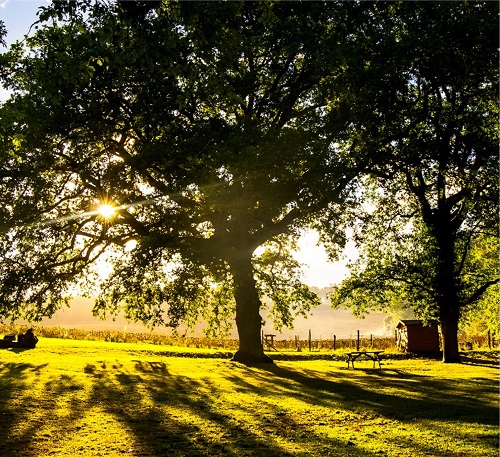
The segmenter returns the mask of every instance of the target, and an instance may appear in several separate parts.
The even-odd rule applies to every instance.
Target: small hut
[[[400,320],[396,327],[396,346],[401,350],[408,352],[424,353],[439,352],[440,348],[438,325],[435,321],[426,325],[420,320]]]

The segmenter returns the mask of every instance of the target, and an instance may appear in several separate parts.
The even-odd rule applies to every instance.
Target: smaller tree
[[[381,34],[377,28],[367,31],[379,44],[381,39],[387,45],[378,47],[386,57],[384,67],[373,65],[374,90],[384,95],[371,105],[361,101],[357,104],[367,108],[353,145],[377,155],[380,162],[373,166],[364,196],[364,210],[359,215],[355,238],[361,249],[361,256],[352,266],[352,276],[333,293],[333,302],[352,305],[362,310],[384,307],[395,297],[410,302],[417,315],[427,320],[435,319],[441,323],[443,338],[443,361],[458,362],[458,323],[468,310],[475,308],[486,292],[498,282],[498,114],[497,7],[487,3],[402,3],[389,20],[397,24],[389,33]],[[479,258],[474,252],[482,242],[496,247]]]
[[[453,347],[445,346],[444,360],[449,362],[449,352],[458,351],[457,331],[459,323],[465,326],[472,321],[477,321],[478,314],[483,314],[487,319],[488,324],[493,330],[498,319],[496,289],[499,275],[498,260],[498,237],[479,232],[466,234],[474,242],[464,243],[465,233],[458,233],[457,238],[463,240],[455,243],[454,258],[461,260],[455,262],[455,278],[453,283],[448,284],[444,296],[440,295],[439,271],[442,266],[433,235],[419,216],[418,206],[411,206],[404,189],[396,190],[394,180],[385,197],[379,181],[373,181],[371,191],[365,188],[364,199],[367,210],[351,214],[345,219],[351,222],[356,217],[358,222],[353,237],[360,248],[359,257],[350,266],[351,276],[334,288],[330,295],[333,305],[351,308],[358,315],[375,311],[392,311],[411,308],[417,317],[427,322],[433,321],[444,322],[448,308],[442,309],[443,301],[455,291],[458,299],[451,311],[458,316],[453,332],[448,337],[457,341]]]

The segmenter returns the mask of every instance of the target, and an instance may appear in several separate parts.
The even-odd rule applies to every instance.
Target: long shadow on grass
[[[495,367],[499,367],[499,360],[484,359],[476,358],[478,357],[473,357],[461,356],[461,359],[462,363],[470,365],[488,367],[488,368]]]
[[[288,457],[301,455],[316,456],[333,455],[359,457],[374,457],[374,454],[349,445],[312,434],[301,440],[308,442],[308,450],[300,452],[287,451],[277,443],[284,440],[295,441],[299,427],[292,418],[282,413],[257,423],[256,429],[249,428],[247,423],[234,417],[229,409],[214,404],[214,398],[224,393],[210,380],[196,380],[187,376],[173,375],[163,362],[135,361],[138,374],[121,372],[99,377],[95,382],[93,395],[107,411],[132,432],[137,446],[135,455],[161,456],[265,456]],[[258,415],[258,410],[247,411],[248,414]],[[238,405],[238,409],[245,410],[247,405]]]
[[[34,374],[37,375],[47,364],[40,365],[36,366],[28,363],[8,363],[0,365],[0,455],[9,455],[9,442],[16,429],[18,445],[28,447],[33,433],[40,422],[34,420],[28,422],[29,413],[33,411],[33,405],[29,404],[20,404],[14,400],[18,397],[17,393],[27,391],[30,387],[26,381]]]
[[[479,426],[498,426],[498,406],[484,405],[484,395],[496,398],[497,385],[490,379],[458,380],[460,381],[442,380],[395,370],[364,370],[364,377],[352,372],[353,380],[339,379],[324,379],[324,373],[317,375],[312,371],[306,374],[274,365],[262,365],[257,369],[247,368],[249,376],[259,377],[262,381],[261,386],[267,381],[268,394],[274,390],[284,395],[315,405],[326,406],[336,404],[358,416],[372,419],[378,417],[410,424],[424,423],[438,434],[448,435],[450,431],[438,424],[454,422],[465,424],[469,423],[471,432]],[[398,436],[391,441],[399,447],[413,450],[413,455],[433,455],[436,451],[432,442],[414,441]],[[488,432],[477,437],[490,447],[492,453],[498,453],[498,434]],[[232,378],[235,385],[252,389],[244,374],[243,379]],[[461,435],[454,438],[461,440],[466,437]],[[262,387],[254,391],[260,394]]]
[[[79,431],[77,427],[91,409],[111,415],[125,431],[119,442],[114,442],[103,432],[97,439],[108,446],[108,452],[128,452],[137,457],[142,456],[256,456],[270,455],[278,457],[334,455],[338,456],[373,457],[377,455],[364,450],[353,442],[339,441],[320,433],[287,411],[273,410],[270,406],[275,398],[291,398],[311,407],[338,408],[352,412],[352,417],[380,417],[396,419],[401,422],[418,420],[435,421],[457,421],[489,426],[498,424],[498,409],[480,403],[481,398],[494,392],[494,382],[488,379],[455,382],[390,370],[374,370],[348,373],[340,378],[311,371],[297,371],[273,365],[250,368],[237,364],[221,363],[220,368],[226,380],[232,383],[232,394],[224,391],[211,379],[198,379],[190,373],[184,375],[174,374],[168,369],[168,360],[135,360],[134,370],[127,371],[119,364],[106,366],[102,361],[87,365],[84,370],[90,385],[84,396],[79,395],[81,386],[70,375],[58,375],[45,385],[50,398],[28,398],[24,396],[22,401],[14,401],[18,396],[16,390],[30,390],[25,380],[44,367],[27,364],[0,364],[0,386],[3,390],[0,399],[0,455],[11,455],[13,450],[24,449],[19,455],[39,455],[48,449],[32,441],[40,422],[30,423],[30,408],[43,406],[53,430],[60,424],[57,417],[59,405],[50,396],[75,405],[64,420],[65,428],[59,431],[58,443],[70,442]],[[432,443],[394,443],[407,448],[417,455],[433,452]],[[252,394],[262,400],[262,411],[255,410],[255,405],[238,404],[237,393]],[[22,420],[28,422],[13,443],[10,433]],[[216,399],[227,398],[227,405]],[[326,425],[338,426],[334,420]],[[238,415],[231,412],[238,409]]]
[[[363,377],[353,374],[353,380],[325,379],[323,375],[317,377],[314,372],[309,375],[274,365],[262,365],[259,371],[251,370],[254,376],[258,376],[272,385],[287,392],[291,396],[313,404],[330,404],[332,400],[341,401],[347,409],[363,409],[368,408],[385,417],[400,419],[418,418],[423,419],[442,419],[488,425],[498,424],[498,411],[496,407],[484,405],[478,394],[496,392],[497,385],[490,379],[461,380],[457,382],[450,380],[443,380],[396,370],[366,370]],[[290,381],[299,384],[304,389],[290,389]],[[232,379],[238,386],[245,385],[245,379]],[[272,384],[268,382],[272,375]]]

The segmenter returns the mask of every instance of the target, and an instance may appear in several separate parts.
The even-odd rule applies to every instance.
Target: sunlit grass
[[[164,347],[147,344],[78,341],[41,338],[35,350],[2,350],[0,356],[0,455],[111,456],[317,456],[458,456],[469,457],[498,455],[498,367],[485,360],[479,364],[448,365],[432,360],[386,360],[382,370],[371,368],[371,362],[355,370],[347,370],[345,362],[317,360],[285,361],[269,366],[248,367],[219,358],[164,357]]]

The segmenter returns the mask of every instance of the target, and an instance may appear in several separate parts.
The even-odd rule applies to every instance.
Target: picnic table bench
[[[279,351],[275,348],[274,343],[274,337],[277,335],[273,334],[263,334],[264,341],[263,341],[266,345],[268,350],[273,349],[276,351]]]
[[[16,339],[16,334],[11,334],[5,335],[3,339],[0,339],[0,348],[20,348],[31,349],[35,348],[38,341],[38,339],[34,334],[32,329],[28,329],[25,334],[21,334],[17,335],[17,342]]]
[[[373,366],[375,369],[375,365],[378,361],[379,368],[381,368],[380,358],[380,354],[385,351],[355,351],[347,353],[347,359],[348,369],[351,363],[354,370],[354,361],[355,361],[362,357],[369,359],[373,361]]]

